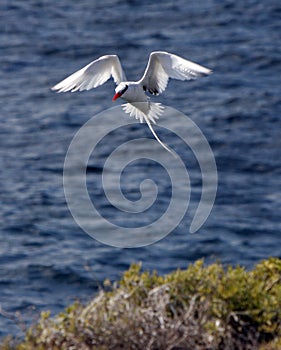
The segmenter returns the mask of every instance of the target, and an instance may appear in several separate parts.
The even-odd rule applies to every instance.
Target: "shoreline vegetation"
[[[23,340],[7,337],[3,339],[0,349],[5,350],[116,350],[122,349],[143,350],[248,350],[274,350],[281,349],[281,260],[277,258],[270,258],[259,263],[252,270],[246,271],[242,266],[232,267],[216,263],[205,266],[203,260],[196,261],[185,270],[177,270],[161,277],[155,272],[142,271],[141,264],[132,264],[119,281],[114,283],[106,280],[103,288],[86,306],[77,301],[55,317],[50,317],[50,312],[43,312],[37,323],[28,329]]]

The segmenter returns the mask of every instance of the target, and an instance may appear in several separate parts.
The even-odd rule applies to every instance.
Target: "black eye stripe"
[[[121,93],[123,94],[127,91],[128,87],[128,86],[127,84],[123,90],[121,90]]]

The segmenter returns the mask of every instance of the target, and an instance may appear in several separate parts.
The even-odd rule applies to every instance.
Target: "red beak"
[[[120,94],[119,92],[115,94],[112,100],[113,101],[114,101],[120,97],[121,96],[121,92]]]

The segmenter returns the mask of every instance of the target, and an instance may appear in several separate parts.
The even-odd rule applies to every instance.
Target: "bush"
[[[39,322],[28,330],[24,340],[17,345],[10,337],[5,341],[0,349],[33,350],[64,350],[84,350],[96,349],[101,350],[136,349],[210,350],[214,349],[233,350],[261,349],[266,350],[281,349],[281,259],[271,258],[260,263],[250,272],[239,266],[225,268],[219,263],[204,267],[203,260],[198,261],[184,270],[178,270],[165,276],[158,276],[156,272],[141,272],[141,264],[133,264],[117,284],[112,285],[107,280],[105,284],[108,291],[101,291],[86,307],[78,302],[68,307],[65,311],[54,318],[50,318],[48,311],[41,314]]]

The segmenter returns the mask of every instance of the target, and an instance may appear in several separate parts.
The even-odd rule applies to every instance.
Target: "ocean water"
[[[280,81],[281,73],[281,5],[279,0],[167,1],[162,2],[109,0],[100,1],[4,0],[0,5],[1,54],[0,85],[0,219],[0,337],[7,334],[22,335],[21,327],[35,321],[42,310],[50,310],[54,315],[75,299],[86,301],[96,293],[105,278],[116,280],[132,262],[142,261],[145,269],[156,269],[162,274],[177,268],[183,268],[197,259],[204,258],[207,263],[218,260],[226,264],[240,264],[249,268],[261,260],[270,256],[281,257],[281,187],[280,183],[281,115]],[[93,116],[113,106],[114,85],[111,81],[95,90],[73,94],[55,94],[49,88],[71,73],[104,54],[118,54],[128,78],[135,81],[143,74],[150,52],[157,50],[172,52],[211,68],[214,72],[210,77],[190,82],[170,81],[167,91],[152,100],[168,105],[188,115],[204,133],[215,155],[218,173],[218,191],[214,207],[207,221],[195,235],[188,232],[192,217],[188,211],[178,227],[163,240],[145,247],[130,249],[117,248],[102,244],[88,236],[74,221],[67,207],[63,187],[63,164],[69,144],[79,128]],[[124,170],[122,181],[129,199],[139,199],[139,183],[145,174],[160,180],[160,202],[152,209],[150,217],[138,216],[137,220],[146,224],[166,208],[171,192],[164,179],[166,175],[155,162],[140,160]],[[99,157],[100,163],[92,159],[88,167],[89,185],[94,193],[101,194],[97,202],[104,217],[124,223],[130,220],[105,202],[99,187],[94,188],[93,176],[101,171],[101,164],[117,142],[123,138],[151,137],[147,126],[140,124],[125,130],[124,134],[115,131],[103,145]],[[200,169],[189,151],[178,144],[177,149],[189,165],[192,188],[191,207],[196,205],[200,191]],[[162,139],[170,145],[177,142],[173,136],[159,130]]]

